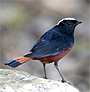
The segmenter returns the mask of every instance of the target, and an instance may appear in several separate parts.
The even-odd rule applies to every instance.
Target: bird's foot
[[[61,82],[64,83],[68,83],[69,85],[73,85],[71,83],[63,79]]]
[[[45,79],[49,79],[47,77],[43,77]]]

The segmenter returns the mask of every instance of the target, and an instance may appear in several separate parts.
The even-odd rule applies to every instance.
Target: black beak
[[[81,24],[82,22],[83,21],[79,21],[75,24]]]
[[[74,26],[78,26],[77,25],[82,23],[82,21],[78,21],[77,24],[76,22]]]

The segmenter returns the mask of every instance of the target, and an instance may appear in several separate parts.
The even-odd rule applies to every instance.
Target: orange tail
[[[14,68],[30,60],[34,58],[32,58],[24,57],[24,55],[29,54],[32,52],[29,52],[25,54],[21,56],[7,62],[4,64],[10,66]]]

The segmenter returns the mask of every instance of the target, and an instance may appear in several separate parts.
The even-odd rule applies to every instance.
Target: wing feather
[[[65,50],[69,48],[72,44],[73,42],[68,40],[70,40],[69,36],[68,38],[66,38],[67,36],[66,35],[59,32],[59,33],[52,29],[53,30],[50,30],[43,35],[34,45],[31,49],[32,50],[29,50],[33,52],[24,56],[27,57],[41,58],[44,57],[53,56],[57,55],[61,53]],[[44,38],[43,39],[43,40],[40,39]]]

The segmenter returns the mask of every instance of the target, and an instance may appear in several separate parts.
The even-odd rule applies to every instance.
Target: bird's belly
[[[51,56],[40,58],[33,58],[33,60],[39,60],[43,63],[48,64],[48,63],[57,62],[66,55],[68,54],[71,49],[73,45],[73,43],[70,47],[61,53],[57,55],[53,56]]]

